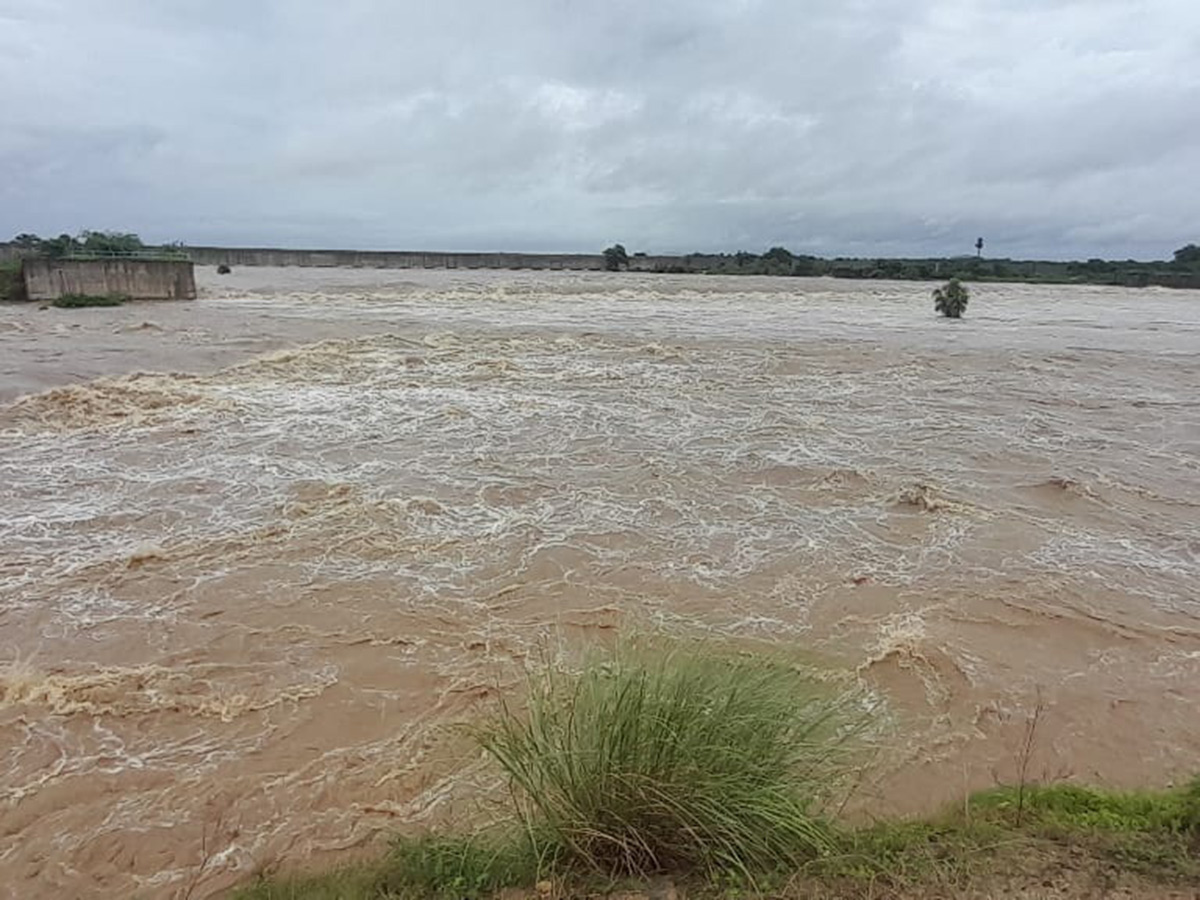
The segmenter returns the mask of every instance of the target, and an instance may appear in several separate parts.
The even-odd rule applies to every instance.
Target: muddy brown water
[[[381,832],[477,816],[491,776],[446,733],[554,642],[588,642],[623,628],[755,640],[814,651],[876,692],[890,722],[878,764],[854,802],[874,815],[925,812],[1017,774],[1026,724],[1039,699],[1044,708],[1026,773],[1118,785],[1167,784],[1200,768],[1200,292],[979,285],[962,323],[934,318],[927,284],[633,275],[243,269],[225,277],[201,270],[201,300],[82,311],[0,306],[0,897],[213,896],[264,867],[320,865],[364,851]]]

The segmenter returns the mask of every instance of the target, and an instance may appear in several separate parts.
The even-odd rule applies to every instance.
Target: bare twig
[[[180,895],[181,900],[190,900],[216,854],[216,847],[223,829],[225,808],[217,810],[214,818],[206,815],[201,835],[200,860]]]
[[[1019,757],[1017,795],[1016,825],[1019,827],[1022,823],[1024,810],[1026,790],[1028,782],[1028,769],[1035,744],[1038,727],[1045,709],[1045,704],[1040,685],[1036,694],[1037,699],[1033,712],[1027,719],[1023,741]]]

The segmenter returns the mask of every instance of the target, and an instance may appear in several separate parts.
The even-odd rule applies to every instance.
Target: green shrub
[[[958,278],[953,278],[943,287],[935,289],[933,295],[936,311],[949,318],[960,318],[965,311],[969,301],[969,292],[966,286],[962,284]]]
[[[693,870],[749,872],[793,864],[820,854],[830,846],[831,833],[819,813],[820,804],[846,772],[848,740],[858,722],[847,699],[788,662],[694,648],[654,650],[627,647],[572,674],[553,668],[531,678],[527,711],[504,706],[475,732],[479,742],[504,770],[537,857],[612,875]]]
[[[128,295],[113,293],[105,295],[90,295],[79,293],[67,293],[52,301],[53,306],[61,308],[108,307],[121,305],[131,299]]]

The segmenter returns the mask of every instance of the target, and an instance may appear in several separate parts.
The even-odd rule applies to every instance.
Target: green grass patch
[[[1200,885],[1200,783],[1200,779],[1183,788],[1163,791],[1112,792],[1068,784],[999,788],[972,796],[965,812],[915,821],[880,822],[867,827],[839,830],[836,850],[800,868],[800,877],[809,887],[838,889],[829,896],[859,897],[884,888],[902,895],[942,892],[952,897],[969,886],[1012,877],[1014,873],[1047,871],[1088,865],[1109,877],[1123,873],[1158,883]]]
[[[380,859],[370,864],[343,868],[318,875],[287,878],[263,878],[235,895],[242,900],[323,900],[328,897],[343,900],[371,900],[375,898],[448,898],[472,900],[490,896],[505,888],[534,887],[543,873],[542,863],[535,855],[532,844],[518,836],[496,832],[486,832],[470,836],[444,836],[433,834],[395,839],[389,851]]]
[[[1108,792],[1070,784],[1042,786],[1030,785],[1023,790],[1008,787],[977,794],[971,804],[977,812],[1037,830],[1090,831],[1123,833],[1138,832],[1164,833],[1200,836],[1200,778],[1184,787],[1163,791]]]
[[[122,305],[131,299],[127,294],[111,293],[104,295],[91,295],[79,293],[67,293],[50,302],[54,306],[60,308],[109,307]]]
[[[500,839],[493,835],[457,836],[453,838],[429,834],[415,838],[397,839],[383,858],[374,863],[337,869],[317,875],[280,878],[264,877],[234,895],[241,900],[368,900],[411,898],[437,898],[441,900],[480,900],[507,888],[533,888],[540,878],[539,864],[525,841]]]
[[[1106,791],[1068,784],[1005,788],[977,795],[972,803],[979,816],[1034,838],[1082,846],[1092,855],[1109,860],[1119,868],[1161,880],[1200,883],[1200,777],[1180,788],[1158,791]]]
[[[520,837],[510,838],[493,832],[462,838],[431,835],[395,841],[379,874],[378,887],[388,896],[426,896],[431,894],[443,897],[474,898],[488,896],[504,888],[534,886],[543,870],[543,861],[538,858],[533,843]]]
[[[381,866],[375,865],[348,866],[313,876],[261,877],[253,884],[235,892],[233,896],[239,900],[382,900],[389,896],[380,889],[380,876]]]

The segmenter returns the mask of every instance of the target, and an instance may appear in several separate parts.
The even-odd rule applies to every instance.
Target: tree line
[[[178,252],[183,248],[180,243],[167,244],[156,247],[146,245],[137,234],[117,231],[84,230],[73,236],[65,233],[53,238],[44,238],[32,233],[18,234],[10,243],[23,255],[62,258],[74,255],[98,255],[113,256],[143,254],[149,252]]]
[[[779,245],[759,254],[744,251],[715,254],[694,253],[681,256],[651,258],[639,253],[629,254],[620,243],[603,251],[607,270],[628,269],[657,272],[738,275],[813,276],[865,279],[915,280],[1012,281],[1043,283],[1086,283],[1136,287],[1152,285],[1200,288],[1200,247],[1193,243],[1176,250],[1171,261],[1095,260],[1066,262],[1037,260],[990,259],[982,256],[982,239],[977,240],[975,256],[931,258],[828,258],[794,253]]]

